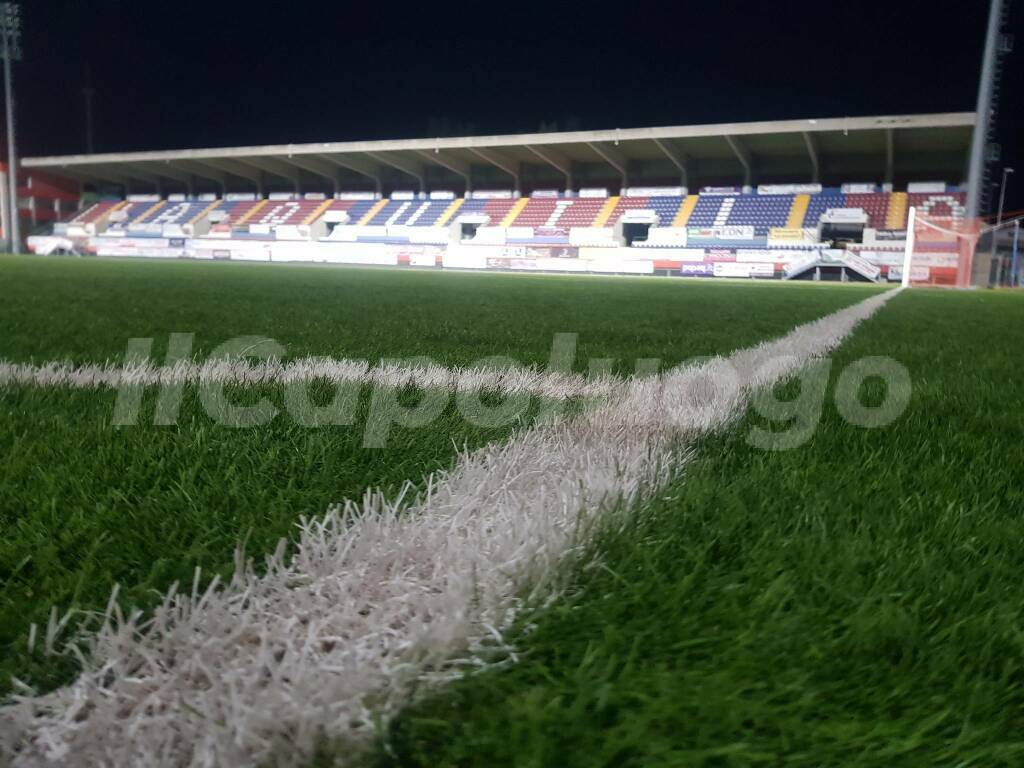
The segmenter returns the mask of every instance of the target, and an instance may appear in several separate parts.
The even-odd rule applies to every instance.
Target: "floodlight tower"
[[[1002,55],[1010,51],[1012,39],[1001,31],[1005,23],[1006,6],[1002,0],[991,0],[980,76],[970,157],[966,205],[968,218],[977,218],[986,206],[989,191],[986,184],[988,167],[993,158],[990,152],[990,144],[994,131],[994,119],[998,103],[998,85]]]
[[[12,72],[12,61],[21,59],[20,30],[20,8],[16,2],[2,2],[0,6],[0,52],[4,62],[4,80],[6,100],[6,117],[8,150],[9,214],[10,228],[9,237],[11,252],[20,250],[20,227],[18,205],[18,180],[14,114],[14,94]]]

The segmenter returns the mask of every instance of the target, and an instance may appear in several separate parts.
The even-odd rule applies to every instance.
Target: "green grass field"
[[[496,766],[1014,766],[1024,764],[1024,553],[1024,490],[1024,295],[919,290],[897,295],[835,353],[823,416],[810,441],[790,451],[769,452],[751,446],[747,435],[767,422],[753,410],[726,432],[699,439],[687,471],[625,525],[600,535],[559,600],[520,618],[511,635],[519,661],[473,674],[443,688],[423,687],[366,760],[369,765]],[[380,486],[391,491],[451,464],[458,450],[504,439],[538,414],[539,401],[515,425],[475,428],[451,406],[426,428],[395,428],[385,448],[362,447],[371,392],[364,387],[352,426],[307,428],[281,416],[262,426],[238,429],[215,424],[188,386],[176,426],[153,425],[155,392],[147,392],[139,425],[115,428],[113,391],[0,387],[0,649],[0,692],[9,693],[12,674],[45,691],[72,679],[75,663],[28,649],[29,626],[45,623],[51,608],[99,611],[118,582],[121,605],[148,608],[175,581],[189,582],[197,565],[207,574],[229,574],[239,542],[257,559],[294,534],[297,519]],[[505,354],[524,365],[545,366],[555,333],[578,333],[576,370],[585,371],[591,358],[613,358],[618,374],[629,374],[637,358],[660,358],[663,367],[756,344],[874,294],[879,288],[862,286],[449,273],[271,265],[0,257],[0,360],[120,362],[131,337],[153,337],[157,363],[171,332],[194,333],[197,359],[236,335],[265,335],[280,341],[293,358],[310,354],[372,360],[424,356],[446,365],[466,365],[485,357]],[[841,419],[832,396],[838,374],[853,361],[880,354],[908,368],[913,388],[908,411],[887,427],[863,429]],[[281,401],[280,386],[231,387],[236,402]],[[865,403],[881,397],[878,382],[867,382]],[[320,764],[346,756],[328,743]],[[315,389],[321,403],[332,395],[323,382]],[[424,393],[404,391],[403,402],[415,402]]]
[[[832,383],[844,365],[867,355],[889,355],[910,369],[914,391],[907,414],[888,427],[868,430],[844,423],[830,399],[812,441],[794,450],[769,454],[747,444],[746,435],[765,420],[753,412],[730,433],[701,441],[689,472],[629,527],[594,544],[602,565],[578,573],[575,590],[555,607],[522,619],[518,664],[468,678],[410,708],[394,725],[376,765],[597,766],[1018,766],[1024,763],[1024,553],[1024,411],[1024,295],[919,291],[900,296],[862,327],[834,359]]]
[[[385,448],[363,448],[362,441],[370,392],[364,389],[353,426],[306,429],[283,415],[264,426],[239,430],[215,424],[199,405],[194,387],[187,388],[177,426],[153,426],[156,392],[148,392],[138,426],[112,427],[114,392],[9,387],[0,391],[0,444],[4,481],[0,489],[0,648],[0,691],[8,689],[11,674],[44,690],[67,680],[75,665],[26,649],[30,624],[45,625],[51,608],[101,610],[116,583],[124,606],[151,606],[174,581],[190,584],[195,567],[202,567],[206,579],[231,572],[235,547],[242,541],[257,560],[293,534],[300,515],[320,515],[330,503],[359,498],[370,488],[396,489],[452,462],[457,448],[472,448],[506,436],[515,425],[489,429],[468,425],[451,405],[429,428],[396,428]],[[129,338],[154,335],[156,356],[170,332],[195,332],[198,358],[237,334],[274,336],[295,356],[313,353],[374,360],[424,354],[444,363],[469,363],[487,355],[506,354],[526,364],[545,364],[555,332],[579,333],[577,368],[584,370],[590,356],[618,358],[621,370],[630,371],[635,358],[663,355],[666,364],[754,343],[870,295],[864,287],[698,283],[662,280],[558,278],[231,264],[0,258],[0,276],[8,301],[0,313],[0,360],[121,360]],[[237,403],[265,395],[280,408],[280,386],[234,392]]]
[[[0,262],[5,302],[0,314],[0,358],[15,360],[95,362],[122,358],[129,337],[154,337],[154,355],[161,360],[170,332],[195,333],[194,352],[201,357],[232,336],[259,334],[274,337],[292,356],[319,355],[365,359],[427,355],[446,365],[466,365],[487,356],[506,355],[523,365],[546,365],[555,332],[579,333],[577,369],[585,371],[589,358],[616,358],[620,373],[629,373],[636,358],[659,358],[668,366],[697,355],[717,354],[782,334],[793,326],[861,299],[878,288],[864,286],[772,285],[757,282],[701,283],[660,279],[542,276],[226,263],[181,263],[4,257]]]

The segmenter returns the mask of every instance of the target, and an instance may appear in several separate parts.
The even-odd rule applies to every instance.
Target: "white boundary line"
[[[408,385],[459,392],[490,390],[512,395],[524,393],[552,399],[608,396],[624,381],[608,376],[589,378],[580,374],[553,372],[521,367],[497,368],[449,368],[439,365],[409,366],[398,363],[383,363],[371,367],[366,361],[320,357],[308,357],[288,362],[273,360],[253,363],[242,359],[221,359],[204,362],[183,361],[164,367],[143,363],[120,366],[111,363],[77,365],[67,362],[54,362],[38,365],[0,360],[0,385],[27,385],[52,388],[93,389],[132,385],[155,386],[186,383],[286,384],[306,381],[325,380],[337,383],[356,382],[396,388]]]
[[[390,501],[378,495],[331,510],[321,519],[304,522],[294,556],[276,552],[263,576],[241,566],[229,585],[212,585],[205,593],[169,594],[150,620],[121,616],[112,597],[105,622],[84,653],[85,670],[74,683],[44,696],[25,694],[0,711],[0,755],[15,765],[213,766],[302,765],[322,737],[357,748],[370,742],[376,722],[404,704],[411,682],[454,657],[467,659],[507,628],[526,597],[548,594],[560,565],[577,552],[604,511],[639,501],[671,479],[684,459],[686,443],[697,435],[726,425],[743,412],[752,390],[782,379],[833,348],[896,293],[886,292],[796,329],[783,338],[657,377],[637,380],[570,422],[543,425],[461,457],[452,471],[433,476],[422,499]],[[53,621],[46,638],[49,644],[58,629]]]

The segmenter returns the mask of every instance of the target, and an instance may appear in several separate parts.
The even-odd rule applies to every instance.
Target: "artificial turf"
[[[205,414],[189,388],[176,426],[153,426],[154,393],[150,391],[138,426],[113,427],[114,392],[0,387],[0,532],[0,692],[8,691],[11,674],[43,690],[67,680],[75,666],[26,646],[31,623],[44,625],[53,605],[60,611],[102,609],[115,583],[121,584],[121,605],[146,607],[176,580],[188,583],[198,565],[207,576],[231,571],[235,546],[244,539],[249,553],[258,559],[291,533],[300,515],[319,515],[331,502],[360,498],[371,487],[393,488],[450,464],[456,451],[501,438],[531,418],[489,430],[468,425],[452,407],[426,428],[395,428],[384,449],[363,448],[368,391],[351,426],[305,428],[282,416],[262,426],[243,429],[218,426]],[[41,362],[57,358],[81,362],[121,358],[130,337],[156,336],[156,353],[170,332],[195,332],[198,355],[239,334],[274,336],[294,354],[324,354],[371,359],[426,355],[445,363],[467,363],[489,355],[508,354],[524,363],[544,364],[556,332],[580,333],[578,367],[585,371],[589,357],[619,358],[627,371],[636,357],[662,357],[667,362],[733,349],[781,334],[799,324],[858,301],[872,288],[702,283],[664,280],[565,278],[234,264],[212,264],[0,257],[0,276],[6,301],[0,309],[0,358]],[[234,392],[240,400],[265,395],[280,406],[279,387]]]
[[[122,606],[152,606],[174,581],[190,586],[197,566],[204,571],[200,584],[233,571],[233,552],[244,540],[246,552],[259,562],[283,538],[294,538],[300,517],[321,515],[331,503],[361,499],[367,490],[380,488],[393,496],[407,480],[416,482],[432,471],[450,465],[457,449],[470,449],[500,438],[534,418],[539,402],[514,423],[491,428],[474,426],[461,417],[453,399],[429,428],[391,427],[384,447],[364,447],[365,425],[373,397],[364,387],[351,426],[305,427],[283,416],[259,427],[237,428],[216,424],[201,406],[194,386],[187,388],[176,426],[152,426],[156,392],[147,395],[138,426],[112,427],[114,393],[23,388],[0,389],[0,455],[4,455],[0,503],[0,691],[8,689],[11,675],[43,689],[64,681],[74,665],[70,658],[59,661],[38,647],[30,654],[26,643],[31,622],[45,627],[52,605],[61,611],[103,609],[115,584],[120,584]],[[237,404],[263,397],[280,405],[282,387],[235,388],[231,398]],[[334,388],[319,384],[318,404],[330,402]],[[402,396],[411,405],[421,396],[410,390]]]
[[[835,357],[822,420],[809,442],[789,451],[764,451],[749,444],[750,430],[769,426],[754,410],[730,432],[702,440],[685,475],[623,528],[608,532],[594,544],[594,560],[576,575],[574,589],[555,604],[525,617],[512,637],[519,661],[470,676],[440,691],[428,690],[395,721],[371,763],[379,766],[1018,766],[1024,764],[1024,522],[1024,295],[922,292],[899,295],[857,331]],[[889,355],[910,370],[913,393],[907,411],[889,426],[867,429],[843,421],[832,396],[838,374],[854,361],[872,355]],[[878,404],[885,393],[878,380],[869,380],[859,392],[864,402]]]
[[[154,337],[153,354],[162,361],[169,333],[195,333],[193,353],[202,357],[233,336],[266,335],[280,342],[292,357],[316,354],[376,361],[381,357],[427,356],[444,365],[468,365],[485,357],[504,355],[523,365],[546,365],[555,333],[578,333],[576,369],[585,372],[590,358],[614,358],[620,373],[630,373],[637,358],[659,358],[667,366],[697,355],[717,354],[783,334],[794,326],[853,303],[879,289],[875,286],[720,282],[674,279],[474,273],[270,264],[21,257],[0,257],[0,281],[5,302],[0,310],[0,360],[99,362],[122,359],[130,337]]]

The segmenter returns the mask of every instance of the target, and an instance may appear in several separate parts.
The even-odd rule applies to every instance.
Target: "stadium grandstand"
[[[966,218],[965,183],[975,114],[948,113],[407,140],[307,144],[25,158],[24,171],[77,186],[82,208],[54,226],[52,235],[32,237],[29,247],[37,253],[70,252],[110,255],[344,263],[482,269],[874,281],[902,280],[910,209],[945,224],[934,232],[959,228]],[[932,249],[926,232],[915,281],[940,285],[969,284],[973,253],[937,237]]]

